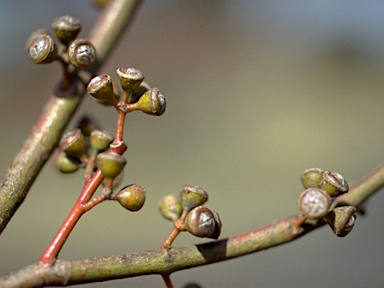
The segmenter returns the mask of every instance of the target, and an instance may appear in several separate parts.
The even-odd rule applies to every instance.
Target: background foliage
[[[147,117],[141,113],[130,114],[127,118],[128,161],[124,183],[139,183],[147,188],[147,203],[139,213],[129,213],[114,203],[107,202],[82,218],[59,257],[66,258],[107,255],[157,249],[171,228],[171,223],[164,221],[157,212],[157,202],[164,194],[177,191],[181,185],[192,183],[200,185],[210,193],[209,207],[220,212],[223,223],[223,237],[258,227],[297,210],[297,198],[302,190],[298,177],[303,169],[315,166],[340,172],[351,183],[382,162],[383,130],[383,71],[382,2],[360,3],[324,1],[320,2],[244,1],[239,4],[229,1],[148,1],[143,5],[134,24],[102,71],[114,76],[117,66],[133,66],[144,72],[148,81],[164,90],[168,102],[167,112],[160,118]],[[235,260],[181,272],[172,276],[175,286],[180,286],[190,280],[198,281],[206,287],[234,286],[287,287],[372,287],[381,285],[384,279],[380,267],[384,265],[382,242],[383,195],[378,194],[369,202],[368,217],[359,217],[353,232],[345,239],[337,239],[327,227],[288,245]],[[89,1],[16,1],[10,2],[2,1],[0,33],[3,43],[0,53],[0,88],[0,131],[3,136],[0,142],[0,172],[4,173],[41,110],[60,73],[59,65],[35,66],[28,58],[24,45],[30,33],[41,27],[49,27],[53,18],[67,13],[82,20],[84,37],[97,16],[97,12],[89,8]],[[37,260],[66,216],[82,187],[82,174],[63,176],[46,165],[23,205],[0,238],[0,273],[4,274]],[[114,130],[115,112],[99,106],[88,96],[79,112],[90,112],[98,117],[107,129]],[[93,287],[164,286],[158,275],[92,285]],[[186,245],[200,241],[188,235],[181,235],[174,245]]]

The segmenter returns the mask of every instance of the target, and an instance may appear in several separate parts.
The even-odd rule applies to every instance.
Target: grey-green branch
[[[134,254],[87,258],[76,260],[58,259],[52,267],[38,262],[0,278],[0,286],[6,288],[21,287],[65,286],[103,281],[155,274],[162,275],[168,275],[174,272],[213,263],[227,260],[267,249],[293,241],[324,225],[324,220],[316,223],[308,223],[302,222],[302,217],[298,215],[291,215],[260,228],[224,239],[199,245],[173,248],[166,250],[148,251]],[[384,185],[384,165],[373,171],[352,187],[350,192],[338,197],[333,206],[346,205],[361,205]]]

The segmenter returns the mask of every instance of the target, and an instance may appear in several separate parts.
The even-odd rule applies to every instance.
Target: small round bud
[[[139,87],[144,78],[144,77],[143,73],[139,70],[134,68],[130,68],[122,67],[117,69],[117,74],[120,80],[120,84],[123,90],[128,92],[129,93],[130,93],[134,90]]]
[[[313,188],[319,188],[321,180],[322,180],[323,176],[323,170],[319,168],[311,168],[304,170],[304,171],[301,176],[301,181],[304,188],[304,189]]]
[[[182,206],[184,210],[189,211],[198,206],[200,206],[204,204],[208,200],[208,196],[207,192],[200,187],[196,185],[184,185],[180,190],[180,197]]]
[[[27,47],[29,55],[32,61],[38,64],[45,64],[50,63],[57,59],[57,47],[52,37],[45,31],[40,31],[34,33],[27,42]]]
[[[62,16],[55,19],[54,20],[51,25],[53,31],[57,39],[66,46],[77,37],[81,29],[81,24],[79,20],[71,16],[65,15],[67,16]]]
[[[54,154],[54,164],[57,169],[62,173],[72,173],[76,171],[80,168],[81,164],[81,163],[78,159],[69,157],[67,155],[64,151],[61,150]]]
[[[76,130],[66,133],[63,137],[59,144],[59,145],[62,149],[69,157],[73,157],[81,159],[86,153],[87,147],[85,138],[80,129],[76,129]]]
[[[99,101],[103,104],[107,104],[112,105],[117,104],[118,100],[115,95],[112,81],[110,76],[106,74],[101,74],[101,75],[94,77],[89,83],[87,87],[87,89],[88,93]]]
[[[99,153],[97,156],[97,165],[98,167],[101,171],[105,178],[112,179],[112,180],[116,178],[122,171],[123,170],[125,165],[126,165],[126,159],[122,156],[116,153],[112,153],[104,152],[103,153]]]
[[[335,234],[339,237],[344,237],[348,235],[352,230],[354,226],[356,218],[356,208],[352,206],[344,206],[340,207],[337,207],[328,213],[326,220],[329,225]]]
[[[211,236],[215,232],[216,228],[216,222],[215,217],[212,211],[207,208],[202,206],[198,206],[191,210],[188,214],[185,220],[185,226],[187,231],[193,235],[199,237],[206,238]]]
[[[89,67],[95,62],[96,58],[96,51],[94,47],[89,41],[82,39],[77,39],[72,42],[69,47],[68,50],[69,61],[76,67],[79,68],[87,68]]]
[[[143,186],[136,184],[131,184],[121,189],[116,195],[116,199],[121,205],[122,206],[128,210],[133,212],[141,209],[145,202],[145,190]]]
[[[343,176],[338,173],[330,171],[325,171],[323,174],[323,178],[320,184],[320,188],[327,192],[331,197],[336,197],[341,195],[349,191],[349,186],[347,182],[345,180]]]
[[[159,203],[159,210],[162,216],[167,219],[169,220],[174,221],[180,218],[183,209],[181,204],[180,195],[178,194],[170,194],[165,196],[164,196]]]
[[[320,189],[316,188],[309,188],[300,195],[298,203],[300,212],[302,213],[304,217],[315,220],[320,219],[326,216],[328,212],[329,208],[331,204],[331,200],[328,194],[324,191]]]
[[[110,144],[113,142],[113,136],[108,133],[110,132],[98,130],[93,130],[90,135],[90,145],[98,151],[104,151],[108,149]]]

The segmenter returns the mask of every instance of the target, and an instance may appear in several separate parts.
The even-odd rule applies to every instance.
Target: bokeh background
[[[139,183],[147,188],[147,203],[139,213],[128,213],[113,201],[100,205],[82,218],[60,254],[61,258],[76,258],[127,253],[157,249],[173,226],[157,213],[157,203],[164,194],[176,192],[184,184],[197,184],[206,189],[211,197],[207,206],[220,212],[223,223],[222,238],[250,230],[297,211],[297,199],[302,190],[298,177],[305,168],[316,167],[338,171],[352,184],[383,161],[384,89],[384,3],[379,1],[164,1],[146,0],[134,22],[101,72],[111,74],[116,81],[115,69],[122,66],[136,67],[145,73],[147,82],[164,90],[168,105],[166,113],[160,119],[137,112],[127,116],[125,137],[129,145],[124,184]],[[326,227],[286,245],[226,262],[179,272],[171,276],[177,288],[190,281],[195,281],[206,287],[382,287],[384,278],[383,217],[384,196],[379,192],[369,203],[367,216],[358,218],[354,231],[346,238],[339,239]],[[35,66],[29,59],[24,47],[29,34],[40,28],[49,28],[54,17],[71,14],[83,22],[81,37],[85,37],[100,13],[92,8],[89,1],[47,1],[0,1],[0,35],[2,44],[0,50],[0,172],[4,173],[38,116],[61,72],[58,64]],[[66,217],[82,187],[82,175],[61,175],[48,163],[33,186],[24,203],[0,237],[0,273],[4,274],[36,261]],[[115,110],[99,106],[87,96],[70,127],[85,113],[97,116],[107,130],[114,131]],[[89,287],[164,287],[160,275],[135,278],[81,286]],[[206,242],[183,233],[174,243],[178,246]]]

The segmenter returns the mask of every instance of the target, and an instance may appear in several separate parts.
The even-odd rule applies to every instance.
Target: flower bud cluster
[[[51,27],[54,35],[59,42],[58,45],[47,30],[38,30],[31,35],[27,42],[26,48],[32,61],[38,64],[43,64],[50,63],[56,60],[66,64],[66,65],[71,64],[75,67],[84,69],[89,67],[96,61],[96,52],[95,48],[88,40],[82,39],[76,39],[81,29],[81,24],[79,20],[71,16],[65,16],[57,17],[52,23]]]
[[[208,198],[207,192],[197,185],[184,185],[180,190],[178,194],[170,194],[163,197],[159,204],[159,210],[163,217],[174,222],[175,228],[181,231],[187,231],[191,234],[198,237],[217,239],[221,232],[222,224],[218,213],[209,209],[209,208],[202,206],[207,202]]]
[[[110,106],[114,106],[119,110],[127,113],[138,110],[150,115],[160,116],[165,112],[166,106],[166,102],[164,94],[156,87],[151,88],[148,84],[143,83],[144,77],[143,73],[137,69],[133,68],[127,68],[123,67],[116,70],[120,85],[123,91],[121,98],[117,86],[112,81],[110,76],[105,74],[98,75],[92,79],[88,85],[87,90],[90,95],[97,99],[98,102],[104,105]]]
[[[114,138],[106,131],[97,129],[98,125],[92,122],[92,120],[88,118],[84,118],[79,124],[79,128],[64,134],[59,144],[59,148],[55,155],[54,162],[55,165],[61,173],[71,173],[76,171],[80,168],[85,167],[92,155],[96,155],[108,149]],[[89,130],[90,127],[93,130]]]
[[[335,234],[340,237],[344,237],[350,233],[354,225],[356,217],[356,208],[352,206],[347,206],[337,207],[331,210],[330,209],[331,205],[335,198],[340,196],[349,191],[349,186],[343,176],[336,172],[330,171],[324,171],[318,168],[312,168],[304,171],[301,176],[301,182],[306,190],[300,195],[298,203],[300,212],[302,216],[310,220],[317,220],[324,219],[329,225]]]

